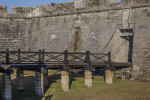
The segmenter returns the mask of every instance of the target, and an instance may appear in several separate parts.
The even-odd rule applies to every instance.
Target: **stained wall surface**
[[[149,73],[150,67],[149,68],[150,44],[149,46],[150,40],[150,1],[146,0],[124,0],[120,3],[118,3],[114,0],[107,1],[103,0],[95,0],[91,2],[88,0],[79,0],[67,3],[59,4],[52,4],[34,7],[27,7],[29,8],[21,7],[12,7],[12,13],[6,13],[6,6],[0,6],[0,49],[4,51],[7,47],[13,50],[20,48],[24,50],[36,51],[40,49],[44,49],[47,51],[61,51],[67,50],[75,52],[84,52],[88,50],[92,52],[102,53],[106,53],[111,50],[113,61],[120,62],[125,62],[132,61],[133,65],[131,71],[129,67],[125,72],[128,76],[131,75],[131,79],[138,79],[144,81],[150,81],[150,77]],[[131,27],[134,31],[133,41],[129,40],[130,39],[120,37],[121,33],[119,29],[127,29]]]

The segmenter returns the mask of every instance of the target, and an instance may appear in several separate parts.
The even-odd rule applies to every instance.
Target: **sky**
[[[7,7],[8,12],[11,12],[11,8],[12,6],[21,7],[30,7],[35,6],[44,5],[52,3],[64,3],[62,2],[76,1],[74,0],[0,0],[0,5],[6,5]]]

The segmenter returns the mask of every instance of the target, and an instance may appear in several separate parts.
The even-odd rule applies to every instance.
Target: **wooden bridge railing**
[[[111,67],[111,56],[110,52],[107,54],[94,53],[90,53],[90,51],[86,51],[85,53],[77,52],[68,52],[67,50],[63,52],[45,52],[45,50],[39,50],[38,52],[28,51],[21,51],[19,48],[18,51],[9,51],[9,49],[5,50],[7,51],[0,51],[0,64],[63,64],[67,66],[69,64],[81,64],[85,63],[89,65],[94,64],[102,63],[109,64]]]

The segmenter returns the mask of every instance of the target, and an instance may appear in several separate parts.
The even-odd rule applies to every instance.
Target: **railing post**
[[[9,64],[9,49],[6,49],[6,64]]]
[[[20,65],[20,59],[21,49],[18,49],[18,62]]]
[[[86,51],[86,62],[88,65],[89,68],[91,63],[90,60],[90,51]]]
[[[64,61],[65,67],[68,67],[68,50],[65,50],[64,53]]]
[[[111,52],[108,52],[108,59],[109,67],[112,67],[111,58]]]
[[[42,59],[41,53],[42,54],[41,50],[39,50],[39,62],[38,60],[39,64],[40,68],[41,66],[42,61],[41,63]]]
[[[42,62],[44,62],[45,56],[45,50],[42,50]]]

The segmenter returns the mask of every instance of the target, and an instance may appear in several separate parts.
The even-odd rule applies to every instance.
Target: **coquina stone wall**
[[[88,50],[92,52],[98,52],[106,53],[111,50],[113,61],[119,62],[123,62],[132,61],[133,65],[131,70],[127,68],[126,73],[128,76],[131,75],[131,79],[135,80],[136,79],[143,81],[150,81],[150,74],[149,76],[150,69],[149,65],[150,47],[149,43],[150,43],[150,0],[124,0],[120,3],[117,2],[117,0],[77,0],[77,1],[59,4],[51,4],[33,7],[12,7],[12,13],[7,13],[6,10],[7,10],[6,6],[0,6],[0,50],[4,50],[9,47],[12,50],[16,50],[19,48],[24,49],[22,50],[36,51],[40,49],[44,49],[47,51],[59,51],[61,52],[67,49],[67,50],[75,52],[84,52]],[[134,31],[133,41],[120,37],[121,33],[119,29],[126,29],[131,27]],[[112,36],[112,38],[104,52],[103,49],[110,39]]]

